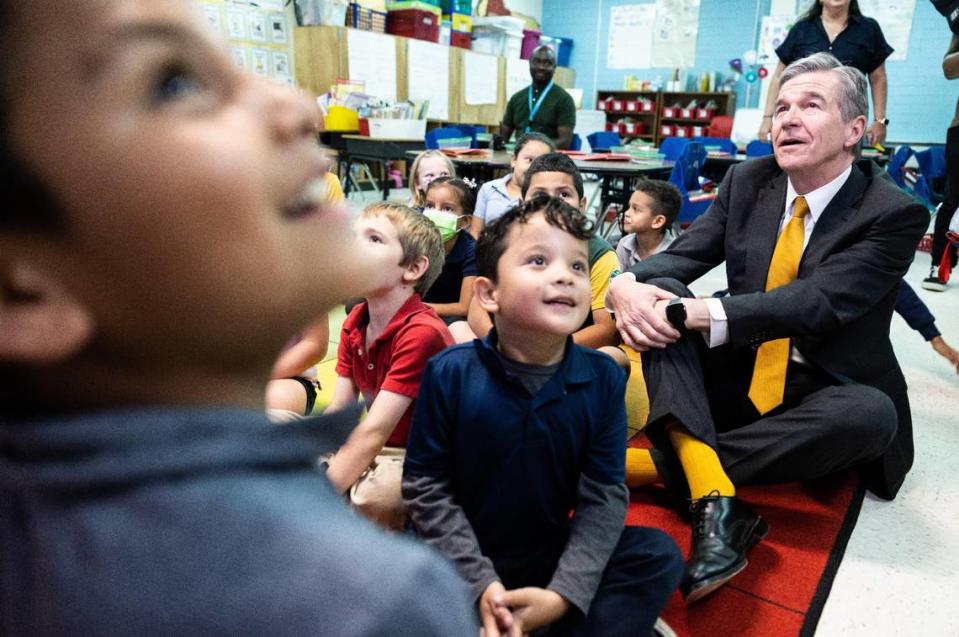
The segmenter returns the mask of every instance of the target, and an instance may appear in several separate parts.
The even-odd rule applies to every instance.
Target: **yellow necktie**
[[[790,348],[790,338],[783,338],[763,343],[758,350],[748,396],[760,414],[765,414],[780,405],[783,399]],[[768,271],[765,289],[767,292],[790,282],[797,277],[804,239],[804,220],[810,211],[803,196],[799,196],[795,200],[790,220],[778,239]]]

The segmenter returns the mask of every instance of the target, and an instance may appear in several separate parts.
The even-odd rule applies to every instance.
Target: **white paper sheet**
[[[610,23],[607,53],[607,67],[614,69],[639,69],[650,68],[652,64],[652,45],[654,24],[656,20],[657,8],[656,4],[644,4],[640,5],[627,5],[615,6],[610,9]]]
[[[429,100],[428,119],[449,120],[449,47],[415,39],[408,39],[408,98],[413,101]]]
[[[347,29],[348,37],[348,55],[349,79],[365,82],[365,93],[390,102],[396,100],[396,58],[395,39],[385,35],[353,29]]]
[[[696,41],[698,33],[700,0],[656,0],[656,16],[652,42],[652,67],[670,67],[689,68],[695,65],[696,49]]]
[[[476,53],[469,51],[464,51],[463,64],[463,78],[465,103],[470,105],[496,104],[498,95],[498,57]]]
[[[796,19],[795,15],[772,15],[763,17],[761,22],[760,39],[758,51],[758,62],[763,65],[771,65],[773,70],[778,63],[778,57],[775,52],[776,48],[782,44]]]
[[[529,61],[518,58],[507,58],[506,67],[505,94],[508,101],[516,92],[526,89],[531,83],[531,79],[529,67]]]
[[[864,15],[876,19],[880,26],[887,41],[895,50],[886,60],[906,60],[915,6],[915,0],[860,0],[860,9]]]

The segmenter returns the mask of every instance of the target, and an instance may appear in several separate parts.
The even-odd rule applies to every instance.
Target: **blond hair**
[[[419,167],[422,160],[430,158],[441,158],[446,164],[450,177],[456,177],[456,173],[455,166],[449,158],[441,152],[437,150],[428,150],[419,154],[414,160],[411,166],[409,174],[410,200],[410,206],[417,208],[421,208],[425,206],[426,202],[426,192],[418,189],[418,177]]]
[[[425,256],[428,260],[428,267],[414,286],[415,291],[422,294],[433,284],[443,268],[445,256],[442,239],[438,229],[429,219],[410,207],[397,202],[378,202],[365,207],[359,218],[384,217],[395,226],[402,251],[402,257],[399,265],[405,267]]]

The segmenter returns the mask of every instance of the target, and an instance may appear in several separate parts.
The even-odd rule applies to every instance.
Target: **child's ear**
[[[581,213],[585,214],[586,210],[587,200],[584,192],[584,195],[579,198],[579,203],[578,207]]]
[[[658,230],[664,226],[666,222],[666,218],[663,214],[659,214],[654,216],[651,222],[651,228]]]
[[[495,283],[487,277],[478,276],[474,283],[474,295],[481,308],[488,313],[494,313],[498,312],[498,293]]]
[[[0,360],[33,365],[49,365],[64,362],[79,353],[91,340],[94,330],[94,322],[89,312],[54,280],[25,264],[5,262],[0,264]]]
[[[408,284],[413,285],[425,274],[429,267],[429,258],[423,254],[408,265],[403,275],[403,281]]]

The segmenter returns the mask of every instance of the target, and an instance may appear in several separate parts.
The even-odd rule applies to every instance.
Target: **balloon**
[[[748,50],[743,53],[742,57],[742,61],[748,65],[752,65],[756,63],[757,59],[757,54],[755,50]]]
[[[750,71],[745,74],[745,79],[748,83],[752,83],[756,81],[758,76],[757,76],[756,72],[752,71]]]
[[[763,79],[767,77],[768,75],[768,69],[765,67],[759,67],[758,72],[757,70],[758,77]]]
[[[743,67],[741,58],[735,58],[731,60],[730,59],[729,64],[732,69],[738,72],[741,72]]]

